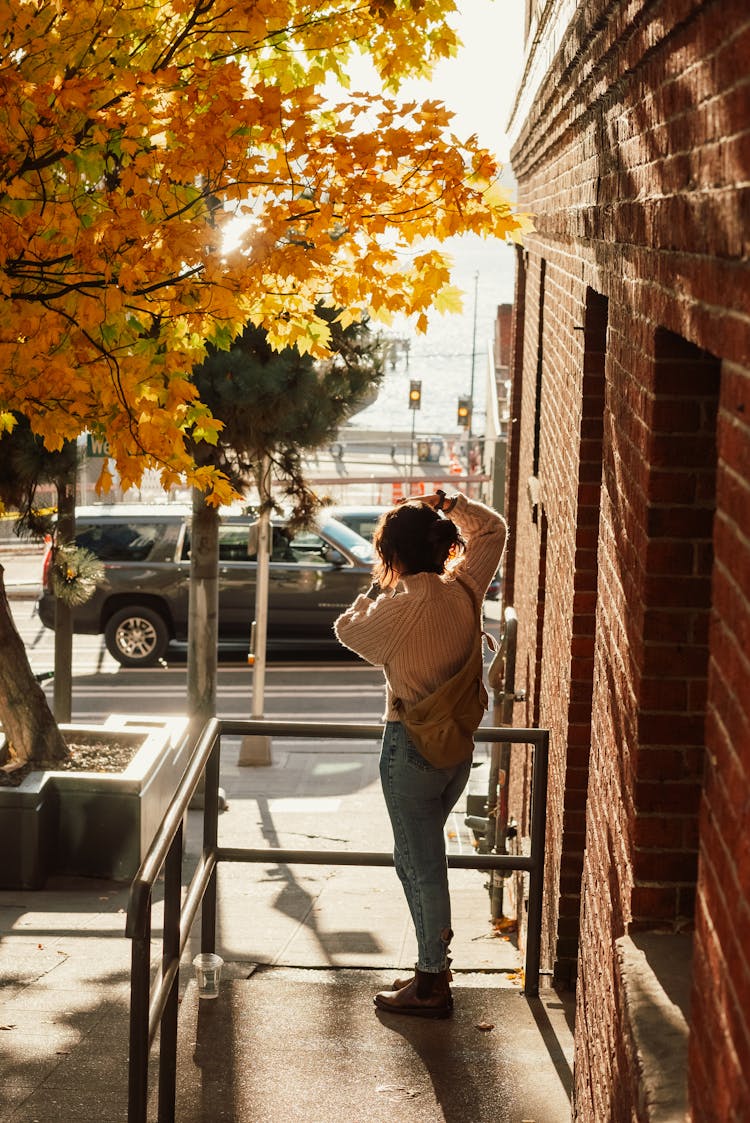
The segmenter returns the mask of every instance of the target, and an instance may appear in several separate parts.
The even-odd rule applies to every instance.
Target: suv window
[[[220,526],[219,531],[219,561],[247,561],[252,560],[248,551],[248,526]],[[186,542],[188,549],[190,542]]]
[[[164,541],[167,536],[176,541],[176,528],[153,522],[112,520],[106,523],[77,527],[76,532],[76,542],[78,546],[88,549],[103,561],[144,561],[149,558],[156,544]]]
[[[219,527],[219,561],[224,562],[257,562],[256,552],[250,552],[251,527],[247,525],[224,524]],[[273,526],[272,551],[271,560],[275,562],[295,562],[297,559],[291,548],[288,533],[283,527]],[[187,560],[190,556],[190,528],[186,527],[182,549],[182,559]]]
[[[329,546],[321,536],[311,531],[299,531],[291,541],[291,549],[295,560],[301,563],[326,564]]]

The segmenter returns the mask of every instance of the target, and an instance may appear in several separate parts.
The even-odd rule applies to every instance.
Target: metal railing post
[[[517,638],[517,616],[513,607],[506,607],[504,615],[505,660],[501,718],[499,725],[512,726],[516,698],[515,681]],[[508,853],[507,843],[511,746],[509,742],[501,742],[498,747],[498,798],[494,823],[493,851],[497,853]],[[503,916],[504,879],[496,877],[493,887],[491,915],[494,919]]]
[[[151,928],[149,907],[145,935],[132,939],[131,954],[131,990],[129,1044],[128,1109],[128,1123],[147,1123],[148,1060],[150,1048],[149,1035],[149,986],[150,964],[150,936]]]
[[[531,803],[531,866],[529,878],[525,979],[524,989],[527,996],[536,997],[539,992],[539,981],[545,853],[546,813],[549,743],[549,734],[545,730],[542,740],[534,746]]]
[[[165,863],[162,974],[164,978],[176,964],[161,1022],[161,1040],[159,1056],[159,1080],[158,1115],[159,1123],[173,1123],[175,1116],[176,1074],[180,941],[180,917],[183,841],[183,823],[181,822],[172,841]]]
[[[206,765],[203,829],[203,857],[215,853],[218,840],[220,753],[220,734],[218,735]],[[215,952],[217,903],[217,870],[214,865],[203,899],[201,910],[201,952]]]

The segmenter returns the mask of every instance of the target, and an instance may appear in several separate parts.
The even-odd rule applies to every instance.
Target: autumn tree
[[[263,493],[274,477],[293,522],[306,523],[320,504],[319,498],[310,488],[304,476],[303,454],[333,441],[341,425],[382,380],[383,364],[379,339],[366,322],[355,322],[342,329],[336,311],[322,306],[316,312],[330,327],[330,356],[325,360],[315,360],[295,347],[273,350],[263,329],[249,324],[226,352],[210,346],[206,359],[191,372],[201,400],[223,424],[215,445],[203,442],[193,450],[197,461],[220,469],[240,494],[257,491],[262,504],[271,498]],[[217,641],[219,528],[218,510],[194,489],[187,686],[189,711],[199,725],[215,713]]]
[[[339,428],[381,381],[383,368],[379,339],[366,322],[356,322],[342,328],[336,311],[321,306],[316,313],[329,327],[330,357],[318,361],[292,347],[276,351],[270,344],[266,331],[253,325],[246,327],[227,351],[211,347],[205,360],[191,374],[202,401],[223,424],[215,445],[197,446],[194,454],[220,470],[240,494],[256,484],[258,462],[267,457],[281,492],[292,506],[296,518],[303,522],[313,511],[317,502],[304,479],[303,454],[334,441]]]
[[[454,0],[375,0],[371,3],[311,0],[259,0],[243,6],[220,0],[111,0],[101,5],[77,0],[5,0],[0,18],[0,430],[22,412],[51,449],[87,430],[107,439],[122,485],[136,484],[146,466],[159,468],[165,487],[184,478],[223,501],[232,495],[228,481],[212,465],[196,465],[188,443],[212,438],[221,426],[201,401],[188,373],[210,345],[226,348],[247,322],[264,328],[272,345],[324,357],[331,327],[317,312],[320,300],[339,309],[342,326],[368,314],[386,322],[397,311],[415,315],[423,328],[430,308],[454,301],[447,262],[437,250],[422,247],[425,236],[439,240],[464,231],[516,237],[523,224],[496,187],[496,163],[472,138],[463,142],[451,133],[450,115],[439,102],[401,104],[397,96],[399,82],[457,51],[457,38],[447,22]],[[356,51],[369,54],[386,87],[382,97],[347,89],[347,62]],[[106,461],[99,484],[106,490],[112,474]],[[32,734],[16,750],[33,754]],[[7,718],[7,704],[0,695],[0,717]]]

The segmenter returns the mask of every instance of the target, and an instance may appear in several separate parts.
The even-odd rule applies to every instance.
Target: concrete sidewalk
[[[8,543],[1,543],[0,548],[0,564],[3,568],[3,579],[7,595],[14,599],[37,599],[42,593],[42,568],[44,551],[43,547],[34,547],[26,543],[11,547]]]
[[[547,989],[537,1001],[522,997],[519,955],[513,943],[492,931],[484,876],[474,871],[452,871],[456,1013],[449,1023],[425,1023],[374,1014],[370,995],[414,964],[415,950],[410,920],[393,869],[230,865],[220,870],[217,950],[226,961],[221,995],[215,1003],[198,1002],[190,964],[200,939],[196,924],[183,961],[177,1119],[324,1123],[465,1120],[469,1123],[563,1123],[568,1119],[572,1061],[572,1000]],[[117,1123],[126,1119],[130,947],[124,936],[127,890],[123,886],[79,880],[51,883],[41,892],[0,892],[0,1119],[6,1123]],[[271,767],[239,768],[237,742],[225,743],[221,778],[230,806],[220,817],[221,842],[228,845],[388,850],[392,842],[377,779],[377,746],[357,741],[328,746],[289,742],[274,744]],[[462,799],[447,830],[451,850],[470,849]],[[199,847],[200,812],[189,812],[187,861]],[[159,907],[154,912],[153,963],[160,955]]]

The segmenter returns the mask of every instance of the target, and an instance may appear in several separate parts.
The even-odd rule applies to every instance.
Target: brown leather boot
[[[410,985],[416,977],[413,975],[407,978],[397,978],[393,980],[390,989],[392,991],[398,991]],[[452,973],[448,969],[447,974],[448,982],[451,982],[453,978]],[[452,995],[450,998],[450,1003],[452,1008],[453,1002]]]
[[[415,977],[402,988],[378,993],[374,998],[374,1002],[378,1009],[394,1013],[427,1018],[448,1018],[452,1011],[452,1001],[447,970],[435,974],[423,972],[416,968]]]

